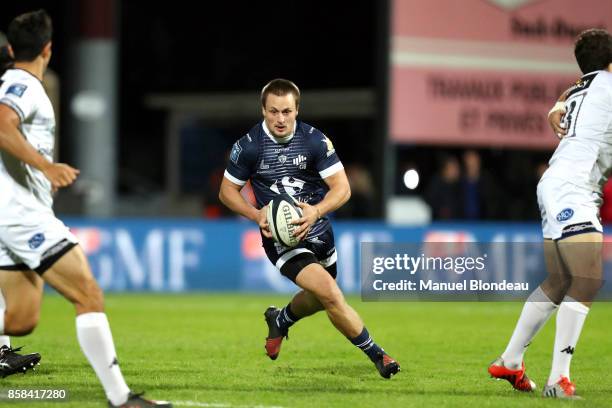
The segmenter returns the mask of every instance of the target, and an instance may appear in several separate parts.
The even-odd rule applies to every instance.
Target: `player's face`
[[[265,122],[268,128],[275,137],[285,137],[289,135],[294,131],[296,118],[298,113],[295,99],[292,93],[288,93],[288,94],[281,96],[271,94],[267,95],[265,107],[262,109]]]

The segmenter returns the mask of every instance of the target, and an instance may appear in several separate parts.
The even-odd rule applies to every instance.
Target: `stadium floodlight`
[[[403,180],[404,184],[408,189],[413,190],[418,186],[420,179],[418,172],[414,169],[410,169],[405,172],[403,176]]]

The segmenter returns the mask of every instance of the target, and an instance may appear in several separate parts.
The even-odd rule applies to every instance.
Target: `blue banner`
[[[253,223],[238,220],[212,221],[189,219],[122,219],[102,220],[68,219],[66,223],[79,238],[96,277],[102,288],[107,291],[153,291],[176,292],[204,290],[209,291],[245,291],[290,292],[297,290],[295,285],[281,275],[266,257],[262,247],[259,231]],[[489,223],[482,224],[462,223],[435,223],[425,227],[411,228],[393,227],[377,222],[335,222],[334,227],[338,257],[338,281],[343,290],[350,293],[357,293],[361,290],[360,275],[360,254],[362,242],[393,242],[397,243],[444,242],[457,246],[470,242],[542,242],[540,224],[532,223],[519,224]],[[544,270],[544,261],[539,257],[526,257],[522,263],[516,261],[522,254],[508,254],[508,260],[499,265],[498,275],[510,280],[523,279],[530,270]]]

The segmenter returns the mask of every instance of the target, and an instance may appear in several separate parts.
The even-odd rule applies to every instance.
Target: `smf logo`
[[[569,220],[574,214],[574,213],[573,209],[569,208],[566,208],[557,214],[556,219],[559,222],[563,222]]]
[[[42,244],[45,240],[45,236],[41,233],[38,233],[34,235],[28,240],[28,244],[31,249],[35,249],[41,246]]]

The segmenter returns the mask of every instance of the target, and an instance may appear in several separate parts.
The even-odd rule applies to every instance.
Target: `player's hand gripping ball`
[[[285,246],[290,247],[296,246],[299,242],[298,238],[292,234],[300,225],[291,223],[296,220],[302,217],[302,210],[296,204],[296,200],[287,194],[280,194],[271,200],[268,205],[267,216],[270,231],[275,241]]]

